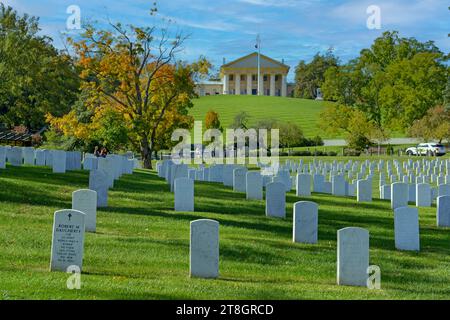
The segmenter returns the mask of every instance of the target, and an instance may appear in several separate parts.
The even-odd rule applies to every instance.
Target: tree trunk
[[[143,162],[143,167],[146,169],[153,169],[152,167],[152,163],[151,159],[152,151],[148,142],[148,140],[146,136],[142,138],[141,145],[141,154]]]

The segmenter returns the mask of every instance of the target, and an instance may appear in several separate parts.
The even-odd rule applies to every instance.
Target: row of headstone
[[[367,286],[369,262],[369,232],[365,229],[354,227],[348,227],[337,231],[337,285],[360,286]],[[201,278],[219,278],[219,222],[208,219],[201,219],[190,222],[190,276]],[[317,204],[309,202],[299,202],[295,204],[293,242],[313,243],[317,243]]]

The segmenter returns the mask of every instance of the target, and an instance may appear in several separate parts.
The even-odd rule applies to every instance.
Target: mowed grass
[[[336,138],[327,135],[318,127],[319,119],[319,114],[325,107],[325,102],[305,99],[289,98],[283,97],[232,95],[219,95],[202,97],[193,100],[194,106],[189,112],[196,120],[204,122],[206,114],[209,110],[213,110],[218,113],[223,128],[228,128],[233,122],[235,116],[239,113],[243,111],[250,115],[250,124],[254,124],[257,120],[267,119],[293,122],[300,126],[305,136],[311,138],[318,135],[324,138]]]
[[[68,274],[48,271],[50,258],[53,211],[71,207],[71,192],[88,186],[88,173],[83,171],[54,174],[47,168],[9,166],[0,172],[0,299],[450,299],[450,230],[436,228],[435,208],[420,208],[421,252],[401,252],[394,249],[393,215],[388,201],[375,200],[371,203],[357,203],[354,198],[340,198],[317,193],[307,198],[298,198],[292,192],[287,195],[287,218],[282,220],[265,217],[265,201],[246,201],[244,195],[218,184],[202,182],[195,183],[195,212],[173,212],[174,195],[169,192],[168,185],[152,171],[138,170],[131,176],[123,176],[109,193],[109,207],[98,211],[97,233],[86,233],[85,248],[81,290],[67,290],[66,285]],[[336,230],[350,226],[364,227],[370,231],[370,263],[381,267],[381,290],[336,285]],[[190,221],[202,218],[214,219],[220,222],[220,278],[215,280],[189,279],[189,235]],[[292,204],[300,200],[311,200],[319,203],[319,244],[313,245],[292,243]]]

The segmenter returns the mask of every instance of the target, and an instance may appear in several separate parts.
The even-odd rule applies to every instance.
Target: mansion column
[[[282,97],[286,97],[287,95],[287,84],[286,75],[283,74],[282,77],[281,94]]]
[[[223,94],[225,95],[229,93],[229,76],[226,74],[224,74],[223,81]]]
[[[247,74],[247,95],[252,95],[252,74]]]
[[[241,78],[241,75],[240,74],[236,74],[234,75],[235,79],[235,95],[240,95],[240,89],[241,81],[240,83]]]
[[[276,75],[274,74],[270,74],[270,96],[274,96],[276,95],[275,92],[275,79]]]

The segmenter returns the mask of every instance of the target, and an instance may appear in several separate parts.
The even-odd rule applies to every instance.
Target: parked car
[[[445,155],[446,151],[444,145],[437,143],[421,143],[415,147],[411,147],[406,149],[406,155],[429,156],[440,156]]]

